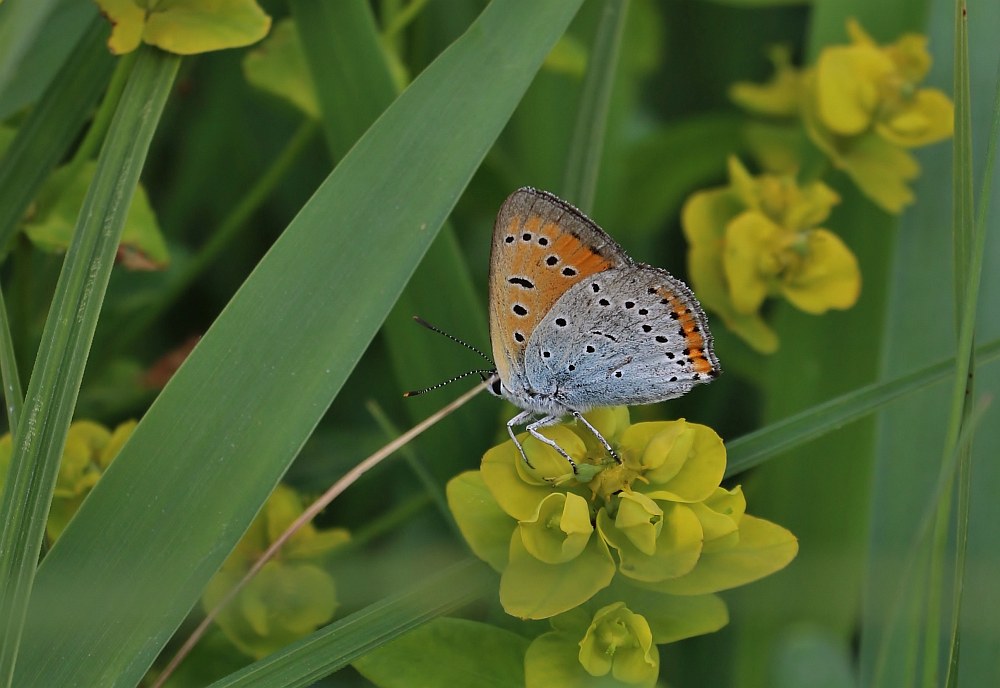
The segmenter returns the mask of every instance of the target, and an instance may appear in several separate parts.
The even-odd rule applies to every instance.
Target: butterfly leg
[[[510,419],[506,424],[508,433],[512,441],[519,452],[524,462],[529,468],[534,469],[534,467],[528,459],[521,444],[518,440],[513,430],[514,426],[529,422],[532,418],[534,414],[529,411],[523,411]]]
[[[577,465],[564,449],[558,445],[555,441],[541,434],[538,429],[557,424],[561,421],[559,416],[548,415],[526,426],[526,429],[532,436],[556,450],[560,455],[568,461],[574,474],[578,474],[578,470]]]
[[[572,415],[588,429],[598,440],[609,454],[618,464],[623,463],[621,459],[601,433],[578,411],[573,411]]]

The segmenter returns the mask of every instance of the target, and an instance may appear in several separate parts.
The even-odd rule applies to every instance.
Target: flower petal
[[[545,498],[539,505],[532,519],[519,522],[518,528],[524,548],[536,559],[549,564],[560,564],[569,562],[581,555],[594,532],[588,504],[584,498],[572,493],[554,492]]]
[[[691,571],[697,563],[702,550],[703,531],[699,520],[688,505],[661,501],[660,505],[663,510],[662,523],[653,554],[646,554],[636,547],[629,537],[618,528],[606,510],[598,511],[597,524],[601,536],[618,551],[619,569],[625,576],[641,581],[659,581],[682,576]]]
[[[815,229],[806,234],[806,247],[802,262],[796,269],[787,273],[781,284],[782,293],[797,308],[811,314],[821,314],[832,308],[837,309],[847,309],[855,304],[860,294],[861,276],[857,260],[853,253],[839,237],[825,229]]]
[[[702,554],[697,566],[685,576],[654,582],[640,583],[645,587],[667,593],[681,595],[695,595],[715,592],[732,588],[752,582],[784,568],[794,557],[798,550],[797,539],[788,530],[763,519],[745,515],[740,521],[738,542],[731,547],[714,551],[706,551]]]
[[[954,107],[949,97],[942,91],[935,89],[919,89],[905,105],[880,122],[876,124],[876,132],[884,139],[899,146],[914,147],[926,145],[950,138],[953,134],[954,120]]]
[[[892,76],[894,64],[878,47],[855,44],[848,46],[831,46],[822,50],[816,67],[816,95],[818,112],[823,124],[838,135],[847,136],[860,134],[870,126],[880,103],[880,84]]]
[[[668,424],[666,428],[651,438],[646,449],[645,456],[650,457],[665,454],[668,458],[664,461],[656,461],[660,467],[645,472],[644,477],[650,482],[646,485],[636,485],[636,489],[651,498],[682,502],[699,502],[708,498],[714,493],[723,477],[726,464],[726,452],[721,438],[708,426],[678,420]],[[645,457],[644,464],[649,465]]]
[[[511,537],[517,525],[516,521],[501,509],[486,486],[479,471],[466,471],[451,479],[447,484],[446,493],[449,507],[464,538],[476,556],[485,561],[497,571],[502,571],[507,565]]]
[[[780,263],[777,259],[783,229],[762,213],[748,210],[735,218],[727,225],[723,262],[730,301],[737,312],[746,314],[757,312],[767,295],[770,281],[780,271]]]
[[[591,538],[585,550],[579,557],[563,564],[547,564],[533,557],[525,547],[518,530],[511,536],[508,565],[501,575],[500,588],[500,601],[507,613],[524,619],[543,619],[562,613],[583,603],[611,582],[615,572],[614,561],[603,539],[598,537]]]

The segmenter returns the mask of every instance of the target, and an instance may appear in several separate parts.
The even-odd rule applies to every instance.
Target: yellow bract
[[[177,54],[187,55],[249,45],[263,38],[269,31],[271,20],[254,0],[95,0],[113,27],[109,43],[110,52],[121,54],[133,51],[143,42]]]
[[[87,420],[77,420],[70,425],[59,466],[53,497],[46,525],[46,534],[51,543],[59,537],[112,460],[117,454],[136,426],[137,421],[126,421],[116,427],[113,431],[95,422]],[[13,450],[10,432],[0,437],[0,491],[2,491],[5,476]]]
[[[689,271],[696,290],[706,308],[719,314],[728,327],[759,351],[767,354],[777,349],[777,337],[758,314],[767,297],[782,296],[799,309],[812,314],[851,307],[859,298],[861,279],[857,261],[850,249],[832,232],[815,226],[825,220],[840,197],[820,181],[799,186],[791,176],[768,175],[752,176],[735,157],[729,160],[730,186],[696,193],[687,201],[681,218],[689,245]]]
[[[953,106],[948,96],[938,89],[920,87],[932,63],[925,36],[910,33],[887,45],[879,45],[852,19],[847,25],[850,44],[828,46],[821,51],[815,67],[798,70],[791,66],[786,50],[775,50],[771,57],[776,75],[765,84],[737,83],[729,91],[734,102],[753,112],[770,117],[800,118],[809,139],[871,199],[886,211],[897,213],[914,200],[907,184],[919,174],[919,166],[906,149],[931,144],[951,137],[953,130]],[[788,123],[752,130],[750,143],[760,161],[771,171],[795,172],[794,137],[780,135],[782,130],[793,129]]]
[[[346,529],[336,528],[320,530],[310,523],[300,528],[283,547],[278,555],[266,564],[247,586],[240,590],[231,604],[227,604],[215,620],[226,637],[243,652],[257,658],[267,655],[308,633],[332,618],[338,606],[335,581],[324,566],[324,560],[334,550],[348,542],[350,537]],[[220,603],[262,554],[304,511],[302,499],[291,487],[279,484],[217,574],[211,579],[202,596],[204,609],[211,609]]]

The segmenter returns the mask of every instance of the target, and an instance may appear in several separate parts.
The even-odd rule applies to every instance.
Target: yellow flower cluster
[[[112,430],[90,420],[78,420],[71,424],[67,434],[46,527],[46,533],[50,542],[57,539],[108,466],[125,443],[137,424],[134,420],[124,422]],[[12,452],[11,434],[7,433],[0,440],[0,491]]]
[[[329,622],[338,606],[335,582],[323,563],[330,552],[350,541],[349,532],[340,528],[320,530],[308,523],[293,535],[275,558],[265,564],[257,574],[216,617],[216,622],[228,639],[245,654],[258,658],[268,655]],[[305,510],[301,498],[290,486],[278,485],[239,543],[207,586],[201,599],[206,611],[216,606],[243,577],[260,556]]]
[[[751,176],[736,158],[729,159],[729,186],[698,192],[688,199],[682,212],[682,223],[689,246],[689,275],[704,307],[721,316],[727,327],[763,354],[777,350],[778,338],[759,313],[767,296],[781,296],[805,313],[820,314],[830,309],[847,309],[855,303],[860,293],[861,277],[856,257],[837,235],[817,225],[825,221],[839,199],[836,193],[820,181],[799,185],[790,175]]]
[[[920,86],[931,65],[926,36],[908,33],[890,45],[879,45],[853,20],[847,22],[850,44],[830,46],[822,50],[815,67],[798,70],[790,65],[786,51],[776,50],[772,56],[777,71],[768,84],[737,83],[729,91],[732,99],[747,110],[769,117],[798,118],[803,124],[810,140],[837,168],[843,170],[865,195],[888,212],[897,213],[914,200],[907,183],[919,174],[919,164],[907,150],[950,138],[953,130],[953,104],[941,90]],[[798,156],[790,148],[794,137],[783,137],[774,126],[754,129],[751,142],[764,166],[773,171],[787,171],[798,164]]]
[[[525,685],[586,685],[594,677],[604,677],[615,685],[655,685],[659,672],[659,656],[654,646],[717,630],[729,620],[724,601],[714,593],[750,582],[783,568],[797,553],[797,541],[785,528],[745,513],[747,503],[739,487],[729,490],[720,486],[726,463],[725,447],[715,431],[683,420],[630,424],[627,408],[597,409],[586,417],[617,450],[623,463],[613,463],[590,431],[568,424],[542,430],[577,462],[579,469],[574,475],[565,459],[549,446],[525,434],[520,438],[532,467],[527,466],[510,440],[487,451],[480,470],[464,472],[448,482],[448,503],[472,551],[501,573],[499,600],[509,614],[528,619],[550,619],[551,630],[533,640],[525,656]]]

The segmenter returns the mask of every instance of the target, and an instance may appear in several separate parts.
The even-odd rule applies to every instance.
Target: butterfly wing
[[[530,188],[522,188],[512,194],[501,207],[494,229],[491,252],[489,287],[491,341],[498,374],[505,387],[514,392],[523,388],[525,348],[532,334],[555,303],[577,284],[593,275],[631,262],[622,250],[606,233],[574,207],[551,194]]]
[[[687,285],[663,270],[637,263],[591,275],[573,286],[552,307],[538,325],[524,352],[527,383],[540,393],[556,395],[568,408],[581,411],[600,406],[652,403],[680,396],[699,383],[711,381],[720,371],[704,313]]]

